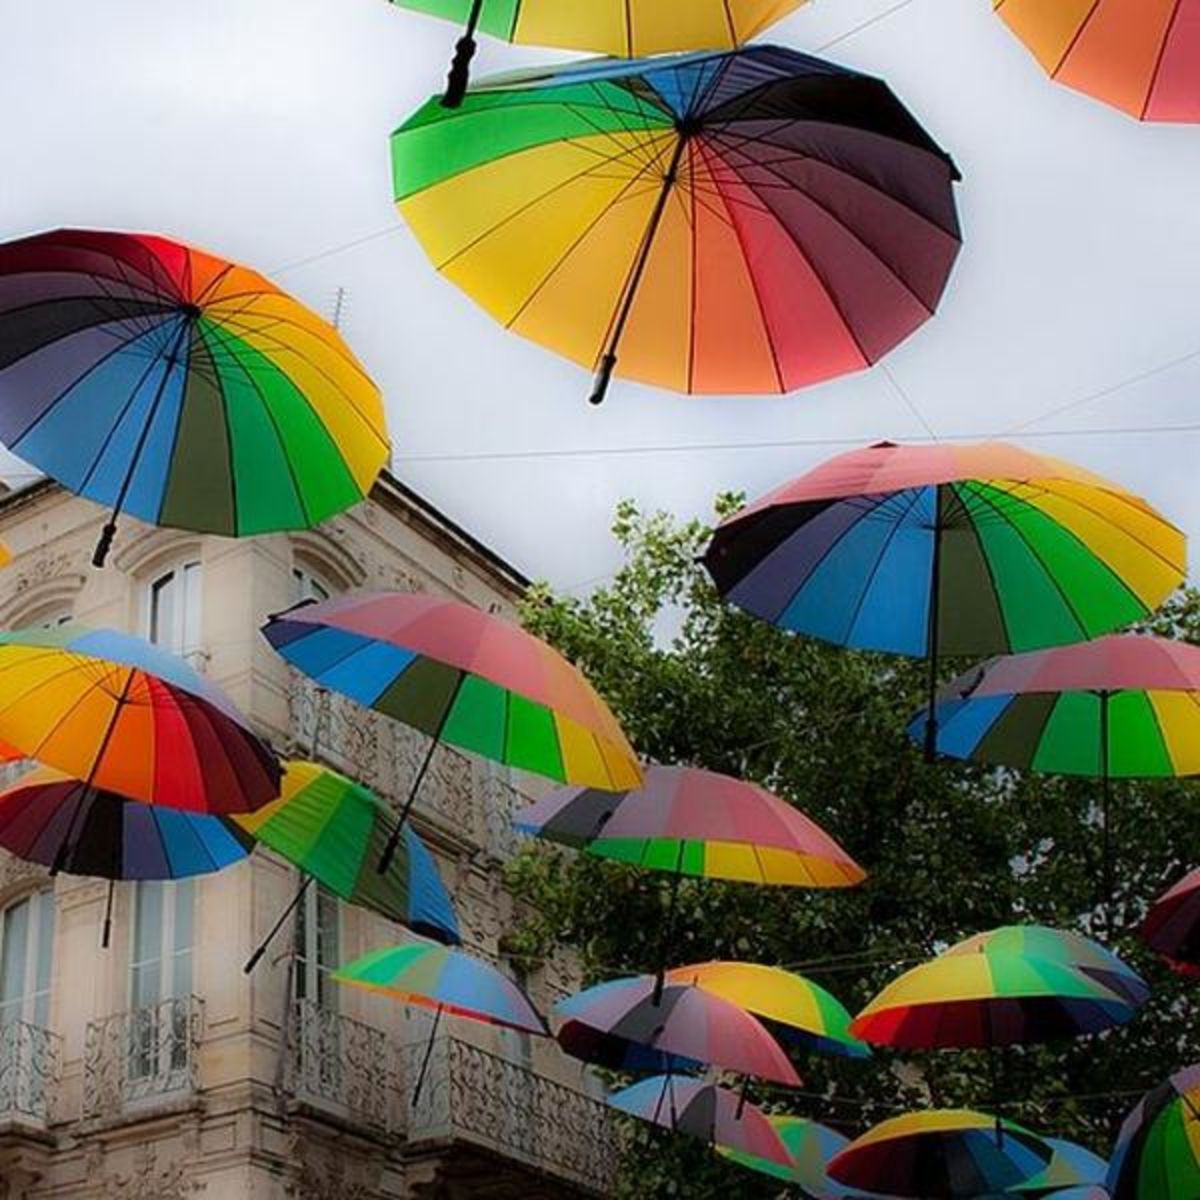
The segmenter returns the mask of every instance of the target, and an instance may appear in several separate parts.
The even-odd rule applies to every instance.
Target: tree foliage
[[[1119,1120],[1140,1092],[1199,1055],[1189,985],[1163,968],[1139,943],[1135,931],[1148,903],[1200,855],[1200,811],[1192,783],[1118,784],[1115,803],[1116,887],[1112,906],[1102,903],[1098,784],[990,771],[948,762],[928,767],[904,730],[923,700],[926,667],[921,662],[844,650],[778,631],[721,603],[697,559],[709,536],[705,525],[642,512],[628,501],[619,507],[613,529],[626,558],[613,580],[582,601],[533,588],[522,613],[527,626],[577,662],[609,702],[646,760],[700,766],[756,780],[792,802],[832,833],[870,873],[862,888],[828,892],[767,888],[700,880],[683,882],[670,957],[674,964],[726,957],[790,966],[822,983],[854,1011],[899,971],[967,934],[1020,920],[1101,934],[1154,985],[1154,998],[1132,1025],[1096,1039],[1007,1052],[1000,1063],[1004,1113],[1048,1134],[1074,1137],[1107,1154]],[[668,891],[665,878],[537,843],[514,861],[510,880],[533,914],[517,934],[514,949],[535,959],[560,946],[574,947],[590,980],[656,969]],[[806,1056],[797,1063],[807,1085],[800,1095],[760,1088],[755,1099],[853,1131],[906,1107],[931,1104],[993,1106],[989,1066],[978,1054],[946,1052],[901,1058],[882,1053],[865,1063]],[[641,1126],[630,1131],[624,1194],[640,1197],[777,1196],[780,1187],[722,1163],[701,1148]],[[1200,598],[1186,592],[1161,616],[1156,632],[1200,635]],[[737,497],[717,501],[718,517],[737,507]]]

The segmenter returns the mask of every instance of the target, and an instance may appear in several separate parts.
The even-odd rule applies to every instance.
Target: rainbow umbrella
[[[1151,1091],[1136,1105],[1123,1124],[1110,1165],[1106,1182],[1112,1200],[1194,1200],[1200,1193],[1200,1068],[1200,1064],[1182,1070]]]
[[[1012,1186],[1011,1191],[1034,1200],[1061,1200],[1064,1195],[1069,1198],[1070,1190],[1102,1187],[1106,1177],[1107,1163],[1097,1155],[1077,1144],[1056,1138],[1044,1138],[1045,1144],[1051,1149],[1052,1157],[1046,1167],[1024,1182]]]
[[[455,600],[417,594],[358,592],[272,616],[262,632],[283,658],[322,685],[428,734],[432,739],[379,868],[385,871],[437,745],[443,741],[500,763],[561,781],[612,789],[636,786],[642,778],[637,759],[615,717],[581,673],[550,646],[511,623]]]
[[[741,1166],[791,1184],[805,1200],[844,1200],[847,1191],[828,1177],[827,1168],[831,1159],[849,1144],[849,1139],[816,1121],[792,1116],[771,1115],[766,1119],[785,1147],[790,1161],[786,1165],[752,1152],[718,1147],[721,1154]]]
[[[732,1003],[759,1018],[780,1041],[813,1051],[852,1058],[870,1057],[870,1049],[849,1032],[851,1017],[842,1004],[826,990],[800,975],[780,968],[748,963],[714,961],[675,968],[666,973],[666,983],[696,986]]]
[[[979,1196],[1007,1191],[1042,1170],[1051,1159],[1051,1150],[1042,1139],[1017,1124],[970,1110],[934,1110],[905,1114],[879,1124],[841,1150],[827,1165],[830,1179],[858,1190],[915,1198],[936,1196],[948,1200],[974,1200]]]
[[[653,974],[603,982],[558,1002],[553,1011],[562,1021],[558,1035],[559,1044],[572,1056],[613,1068],[630,1065],[630,1047],[646,1049],[664,1057],[702,1063],[792,1086],[800,1086],[800,1078],[779,1044],[756,1018],[739,1006],[697,986],[676,983],[660,988]]]
[[[763,1112],[731,1090],[694,1079],[684,1079],[669,1074],[643,1080],[609,1097],[609,1104],[623,1113],[699,1140],[721,1151],[735,1152],[784,1170],[790,1169],[792,1156]]]
[[[1123,110],[1140,120],[1200,123],[1200,7],[1195,0],[993,0],[996,11],[1027,46],[1046,71],[1059,82]]]
[[[723,597],[778,627],[849,646],[929,658],[930,670],[925,749],[932,760],[938,725],[935,697],[939,659],[1037,648],[1087,639],[1147,617],[1183,581],[1186,539],[1143,500],[1080,468],[1003,443],[903,447],[886,442],[838,456],[754,502],[717,528],[704,561]]]
[[[1166,959],[1174,969],[1183,974],[1200,973],[1200,869],[1196,869],[1184,877],[1155,902],[1148,914],[1142,927],[1142,935],[1147,944]]]
[[[0,441],[74,492],[113,509],[93,559],[102,566],[122,511],[156,524],[235,537],[310,527],[362,500],[388,456],[389,444],[380,394],[334,329],[257,273],[164,237],[124,233],[60,229],[0,245]]]
[[[413,1104],[420,1096],[441,1017],[446,1014],[539,1036],[550,1036],[547,1027],[524,992],[492,965],[456,949],[420,943],[415,943],[374,951],[342,967],[332,976],[337,982],[396,999],[400,1002],[434,1009],[435,1016],[414,1093]]]
[[[952,185],[958,175],[952,163],[881,81],[790,50],[760,45],[741,50],[621,62],[587,61],[498,77],[475,86],[454,113],[433,98],[392,135],[394,194],[399,210],[438,269],[507,327],[597,372],[592,401],[599,404],[620,361],[622,376],[687,393],[783,393],[872,365],[924,323],[939,303],[961,243]]]
[[[386,873],[381,874],[374,868],[395,831],[395,820],[387,806],[371,790],[315,762],[293,760],[285,764],[280,797],[255,812],[231,818],[231,822],[243,833],[273,850],[299,869],[304,879],[293,900],[246,965],[247,973],[252,970],[315,879],[344,900],[370,909],[436,941],[449,944],[462,942],[454,909],[430,852],[410,825],[405,825],[398,851]]]

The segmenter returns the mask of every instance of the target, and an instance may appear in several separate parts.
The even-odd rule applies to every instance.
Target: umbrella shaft
[[[928,681],[928,705],[925,729],[924,754],[926,762],[931,764],[936,761],[938,728],[937,717],[937,692],[939,656],[940,600],[942,538],[941,507],[941,490],[939,487],[936,494],[933,551],[932,555],[927,650],[929,662]]]
[[[282,913],[269,933],[244,966],[243,971],[248,975],[253,971],[291,914],[298,908],[313,880],[312,875],[306,875],[292,900]]]
[[[444,1005],[439,1005],[437,1009],[419,1072],[411,1103],[414,1108],[419,1100],[427,1074],[433,1051],[439,1026],[444,1009]]]

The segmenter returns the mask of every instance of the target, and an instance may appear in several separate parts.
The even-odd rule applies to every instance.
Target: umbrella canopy
[[[385,463],[390,449],[380,394],[334,329],[255,272],[166,238],[130,233],[59,230],[0,245],[0,442],[83,497],[156,524],[236,537],[310,527],[360,501]],[[112,524],[96,554],[102,562]]]
[[[846,887],[860,884],[866,874],[833,839],[801,812],[759,786],[693,767],[648,767],[641,786],[618,792],[592,787],[563,788],[515,815],[513,827],[612,860],[689,876],[806,887]]]
[[[513,624],[458,601],[420,594],[356,592],[272,617],[262,632],[286,660],[321,684],[438,739],[501,763],[561,781],[613,789],[634,786],[642,779],[637,759],[616,719],[581,673],[548,645]]]
[[[731,1090],[698,1080],[665,1075],[646,1079],[609,1097],[609,1104],[624,1113],[696,1139],[723,1151],[733,1151],[783,1170],[791,1169],[791,1156],[775,1129],[762,1111]]]
[[[137,800],[198,813],[222,815],[255,810],[279,794],[280,767],[273,753],[251,730],[226,695],[181,659],[135,637],[113,631],[67,625],[0,633],[0,738],[19,751],[90,785]]]
[[[1147,1094],[1134,1108],[1123,1124],[1109,1168],[1107,1186],[1112,1200],[1193,1200],[1200,1192],[1200,1064],[1181,1071]]]
[[[1149,946],[1167,959],[1175,969],[1187,974],[1200,970],[1200,869],[1196,869],[1179,881],[1153,904],[1142,927],[1142,936]]]
[[[405,825],[399,850],[385,874],[376,871],[376,864],[394,830],[395,819],[388,808],[373,792],[336,772],[312,762],[294,761],[285,764],[280,797],[253,813],[231,818],[240,831],[269,847],[343,899],[371,909],[437,941],[454,945],[462,942],[453,904],[429,852],[412,827]]]
[[[171,880],[213,873],[246,858],[253,842],[217,817],[134,801],[119,794],[94,788],[51,768],[35,767],[0,793],[0,846],[25,860],[73,874],[117,880]]]
[[[394,195],[399,209],[438,269],[508,328],[599,372],[592,400],[602,400],[612,373],[687,393],[782,393],[863,368],[883,357],[929,318],[939,303],[961,243],[953,194],[954,166],[883,82],[793,51],[758,45],[729,53],[710,52],[632,62],[588,61],[498,77],[475,86],[452,114],[434,98],[393,134]]]
[[[784,1051],[757,1018],[731,1002],[693,985],[669,984],[659,990],[654,976],[648,975],[604,982],[556,1003],[553,1013],[563,1021],[558,1034],[559,1043],[571,1055],[606,1066],[623,1066],[628,1047],[643,1047],[662,1055],[688,1059],[796,1087],[801,1081]]]
[[[944,1200],[974,1200],[978,1196],[1007,1191],[1047,1166],[1052,1151],[1040,1138],[1016,1124],[970,1110],[933,1110],[902,1115],[877,1125],[839,1152],[829,1164],[828,1173],[833,1180],[860,1190],[914,1198],[940,1197]]]
[[[959,676],[940,691],[936,706],[938,751],[953,758],[1068,775],[1110,778],[1158,778],[1200,774],[1200,647],[1144,635],[1115,635],[1087,643],[998,658]],[[914,739],[922,736],[924,718],[918,714],[909,730]]]
[[[1186,560],[1184,536],[1138,497],[1078,467],[1002,443],[913,446],[883,443],[838,456],[754,502],[718,527],[704,561],[721,593],[734,604],[773,625],[849,646],[917,656],[995,654],[1076,642],[1145,618],[1182,582]]]
[[[1017,953],[996,950],[971,954],[947,954],[910,970],[883,989],[850,1024],[851,1032],[869,1043],[909,1049],[988,1048],[1040,1042],[1091,1034],[1130,1021],[1138,1007],[1074,967]]]
[[[696,986],[735,1004],[762,1020],[773,1034],[783,1041],[815,1052],[855,1058],[870,1057],[870,1048],[849,1033],[850,1015],[841,1003],[826,990],[800,975],[779,968],[749,963],[715,961],[675,968],[666,973],[667,983]]]
[[[1052,1157],[1047,1166],[1029,1179],[1012,1187],[1011,1191],[1031,1198],[1061,1200],[1065,1194],[1069,1200],[1069,1189],[1085,1191],[1089,1188],[1103,1186],[1106,1177],[1107,1163],[1089,1150],[1072,1142],[1054,1138],[1045,1138],[1045,1144],[1051,1149]]]
[[[1200,4],[1195,0],[994,0],[995,9],[1051,76],[1062,83],[1119,108],[1143,121],[1200,122]]]
[[[793,1185],[805,1200],[844,1200],[847,1189],[828,1178],[827,1168],[831,1159],[849,1144],[849,1139],[816,1121],[797,1117],[772,1115],[766,1119],[787,1150],[790,1162],[786,1165],[754,1153],[726,1148],[719,1148],[723,1155],[739,1165]]]
[[[547,1027],[524,992],[491,965],[459,950],[426,944],[410,944],[374,951],[341,968],[332,977],[338,982],[391,997],[405,1004],[414,1004],[472,1020],[546,1037]]]

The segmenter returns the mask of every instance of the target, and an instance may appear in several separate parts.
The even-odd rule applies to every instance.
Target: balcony
[[[189,1103],[198,1093],[198,1058],[203,1026],[203,1003],[198,998],[189,996],[115,1015],[87,1025],[84,1052],[83,1111],[84,1120],[111,1121],[145,1114],[166,1107]]]
[[[405,1102],[407,1106],[407,1155],[426,1162],[425,1189],[429,1195],[440,1195],[441,1177],[452,1170],[467,1190],[495,1180],[499,1163],[518,1163],[527,1169],[529,1179],[514,1180],[512,1196],[556,1195],[602,1195],[611,1194],[618,1157],[617,1129],[611,1109],[600,1100],[456,1038],[442,1034],[435,1043],[421,1097],[411,1104],[411,1082],[416,1079],[427,1046],[421,1042],[404,1050]]]
[[[296,1002],[289,1017],[284,1090],[293,1103],[352,1126],[383,1134],[396,1128],[397,1067],[393,1045],[385,1032],[318,1006],[311,999]]]
[[[53,1033],[22,1021],[12,1021],[0,1027],[0,1126],[23,1125],[43,1129],[49,1124],[57,1094],[61,1068],[61,1039]]]

